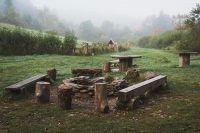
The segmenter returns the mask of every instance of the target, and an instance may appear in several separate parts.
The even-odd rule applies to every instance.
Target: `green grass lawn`
[[[47,55],[21,56],[14,56],[4,57],[0,56],[0,92],[1,96],[0,109],[0,132],[26,132],[30,133],[43,132],[50,132],[54,133],[61,132],[67,132],[90,133],[97,132],[101,133],[108,132],[131,133],[135,132],[148,133],[150,132],[155,133],[159,132],[166,133],[171,133],[184,132],[189,133],[196,132],[200,132],[200,75],[200,60],[191,61],[191,66],[187,68],[175,68],[178,64],[178,55],[164,51],[152,49],[132,48],[131,50],[124,52],[116,53],[119,54],[138,54],[143,55],[143,58],[135,60],[135,63],[138,64],[141,71],[141,75],[146,71],[154,71],[168,76],[169,89],[154,94],[140,107],[132,111],[118,111],[107,114],[97,114],[94,110],[82,109],[73,109],[69,111],[60,110],[55,104],[50,104],[40,105],[30,101],[29,98],[23,98],[13,101],[5,101],[9,95],[3,95],[3,88],[11,84],[39,73],[46,73],[46,70],[51,67],[55,67],[58,71],[58,80],[71,76],[70,72],[72,68],[101,67],[103,62],[106,61],[111,60],[110,54],[106,54],[92,57],[82,56],[69,56]],[[121,73],[117,73],[117,75],[121,75]]]

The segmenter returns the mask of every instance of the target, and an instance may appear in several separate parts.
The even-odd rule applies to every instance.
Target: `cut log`
[[[88,87],[89,86],[76,84],[72,83],[67,82],[69,81],[63,80],[63,84],[67,87],[69,88],[73,88],[81,90],[84,89],[88,89]]]
[[[98,77],[96,78],[95,78],[91,80],[93,84],[98,83],[100,83],[105,82],[105,78],[103,77]]]
[[[57,72],[55,68],[52,68],[48,70],[47,73],[48,77],[53,80],[56,81],[56,74]]]
[[[78,76],[80,77],[76,77],[68,79],[68,83],[69,82],[82,85],[89,85],[93,83],[89,80],[89,77],[83,76]]]
[[[182,53],[180,54],[179,55],[179,67],[185,67],[190,65],[190,54],[186,54]]]
[[[109,110],[108,102],[107,98],[107,94],[106,83],[96,83],[95,86],[95,97],[96,109],[98,112],[107,113]]]
[[[78,76],[95,76],[103,74],[102,73],[102,69],[72,69],[72,74]]]
[[[63,85],[60,85],[58,89],[58,103],[59,107],[65,110],[67,110],[71,109],[72,103],[72,93],[73,95],[72,89],[71,87]]]
[[[104,77],[105,81],[106,82],[110,83],[114,80],[113,77],[108,74],[107,73]]]
[[[35,93],[37,101],[37,102],[44,103],[49,102],[50,98],[50,83],[48,82],[37,82],[36,85]]]
[[[111,63],[109,62],[107,62],[103,64],[103,72],[110,72],[111,68],[109,67],[111,67]]]

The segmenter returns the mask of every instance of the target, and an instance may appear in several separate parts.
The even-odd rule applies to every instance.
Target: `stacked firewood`
[[[91,79],[89,77],[85,76],[78,76],[80,77],[76,77],[63,80],[61,85],[59,86],[63,87],[62,86],[66,88],[66,87],[71,88],[74,94],[88,94],[88,96],[94,96],[94,87],[95,83],[107,83],[107,88],[108,96],[116,96],[118,91],[125,88],[129,85],[127,81],[123,79],[117,79],[113,81],[112,82],[112,78],[108,76],[103,77],[99,77]]]

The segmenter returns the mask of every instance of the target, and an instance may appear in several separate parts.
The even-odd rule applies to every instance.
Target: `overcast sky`
[[[98,16],[105,16],[105,20],[111,16],[121,16],[133,18],[144,18],[153,14],[159,14],[161,10],[162,11],[170,15],[183,14],[188,13],[191,9],[193,6],[194,8],[196,3],[200,3],[200,0],[31,0],[35,6],[39,7],[40,8],[47,7],[58,14],[60,17],[65,16],[65,17],[70,14],[72,14],[72,16],[67,16],[70,17],[74,16],[74,18],[69,18],[72,19],[76,19],[81,18],[90,19],[95,18],[93,19],[98,19]],[[75,17],[77,16],[78,18]]]

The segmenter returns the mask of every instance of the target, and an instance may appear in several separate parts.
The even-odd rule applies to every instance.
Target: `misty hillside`
[[[21,26],[27,28],[36,29],[46,31],[54,31],[61,35],[64,35],[66,31],[73,30],[78,38],[84,40],[97,42],[101,41],[106,42],[110,39],[113,39],[120,42],[126,41],[130,42],[134,42],[142,36],[151,35],[155,35],[163,32],[169,30],[173,29],[172,19],[170,15],[163,13],[165,12],[160,12],[160,14],[150,16],[143,20],[138,20],[133,18],[129,18],[118,16],[118,20],[104,20],[101,24],[97,24],[95,21],[89,20],[80,20],[79,24],[73,24],[73,18],[70,18],[71,15],[74,15],[74,19],[81,15],[79,15],[72,12],[70,16],[68,11],[68,16],[57,17],[59,16],[46,7],[39,10],[30,0],[0,0],[0,22],[17,25],[17,26]]]

